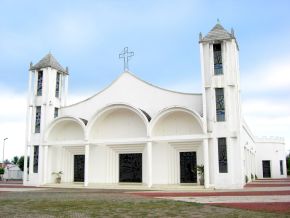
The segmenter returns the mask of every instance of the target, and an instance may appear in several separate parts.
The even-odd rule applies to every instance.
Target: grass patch
[[[40,192],[19,192],[0,194],[0,217],[216,217],[274,217],[278,217],[282,215],[276,214],[257,212],[228,208],[224,208],[194,203],[149,198],[131,195],[124,193],[104,193],[96,191],[85,192],[85,190],[73,191],[51,190]]]

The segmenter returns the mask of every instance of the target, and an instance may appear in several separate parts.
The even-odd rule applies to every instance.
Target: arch
[[[121,103],[123,104],[111,104],[103,108],[96,113],[90,120],[88,124],[88,137],[90,140],[97,139],[105,139],[126,138],[130,138],[147,137],[148,122],[146,117],[142,111],[130,105]]]
[[[45,136],[45,140],[48,141],[64,141],[81,140],[85,140],[86,138],[85,126],[84,122],[80,119],[66,116],[67,117],[60,117],[56,119],[51,123],[47,129]]]
[[[158,113],[156,117],[152,121],[150,127],[150,136],[161,136],[180,135],[204,134],[203,122],[201,117],[196,112],[183,107],[179,107],[174,107],[166,108]]]

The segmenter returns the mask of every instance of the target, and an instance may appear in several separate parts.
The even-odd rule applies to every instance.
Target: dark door
[[[263,178],[270,178],[271,176],[270,161],[268,160],[264,160],[262,161],[263,169]]]
[[[180,182],[183,183],[195,183],[197,182],[196,165],[196,152],[180,152]]]
[[[131,154],[119,154],[119,182],[142,182],[142,153],[133,153]]]
[[[85,159],[85,155],[74,155],[74,182],[83,182],[84,180],[84,171]]]

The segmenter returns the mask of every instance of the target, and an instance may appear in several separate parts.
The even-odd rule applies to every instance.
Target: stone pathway
[[[161,191],[157,192],[135,192],[134,194],[143,196],[159,198],[179,201],[200,203],[214,205],[244,209],[266,211],[273,212],[277,212],[290,213],[290,178],[285,179],[265,179],[257,180],[246,185],[244,189],[236,190],[217,190],[206,192],[165,192]]]

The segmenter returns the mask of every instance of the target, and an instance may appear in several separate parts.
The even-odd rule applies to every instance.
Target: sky
[[[240,51],[240,66],[243,116],[254,134],[258,136],[278,136],[285,137],[287,149],[290,149],[290,24],[290,1],[286,0],[253,1],[243,0],[211,0],[142,1],[119,0],[87,1],[65,1],[31,1],[2,0],[0,8],[0,113],[0,158],[2,162],[2,154],[3,139],[7,137],[5,148],[5,160],[24,153],[25,139],[25,124],[28,81],[28,70],[30,62],[36,63],[50,51],[63,67],[69,66],[69,98],[71,102],[86,98],[107,86],[123,72],[123,62],[117,57],[126,45],[135,54],[129,63],[130,71],[142,79],[164,88],[187,92],[201,92],[201,78],[199,48],[199,33],[207,34],[216,23],[218,18],[226,30],[234,29]]]

